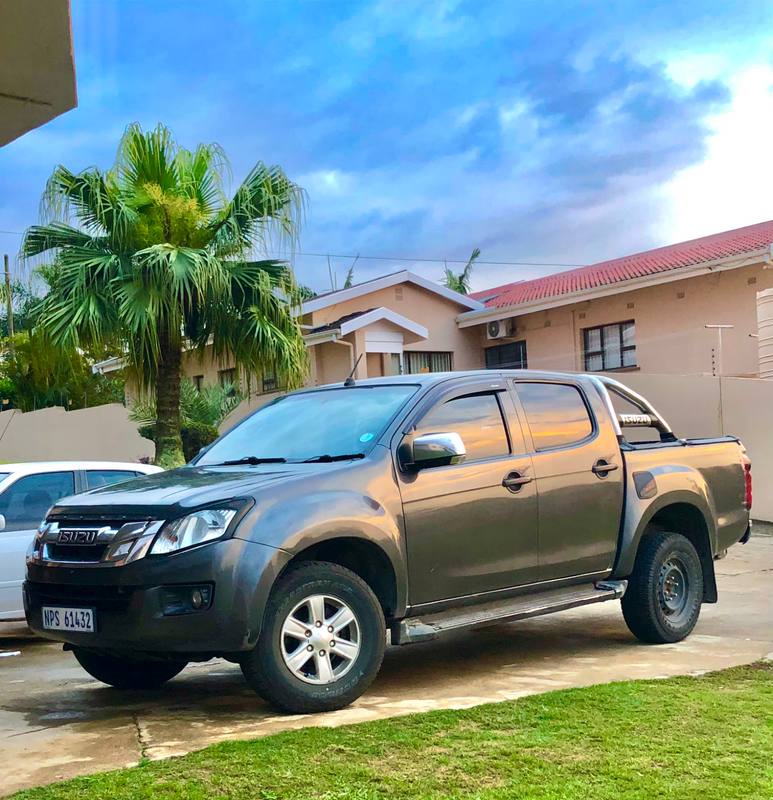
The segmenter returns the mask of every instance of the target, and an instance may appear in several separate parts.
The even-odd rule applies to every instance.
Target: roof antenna
[[[355,381],[353,376],[362,357],[362,354],[360,354],[349,376],[344,383],[344,387],[350,387],[355,386]]]

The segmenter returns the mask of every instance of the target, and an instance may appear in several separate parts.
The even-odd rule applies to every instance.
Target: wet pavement
[[[704,607],[697,629],[684,643],[656,646],[641,644],[628,632],[616,602],[457,635],[447,635],[438,641],[388,650],[381,673],[367,694],[349,709],[325,715],[280,716],[249,690],[237,666],[220,660],[189,666],[182,674],[157,691],[119,692],[93,681],[59,645],[23,637],[23,628],[0,625],[0,794],[89,773],[136,764],[141,757],[156,759],[179,755],[223,740],[251,738],[288,729],[316,725],[330,726],[441,708],[462,708],[567,687],[638,678],[655,678],[725,668],[773,655],[773,536],[757,536],[747,545],[734,547],[726,559],[717,563],[720,603]]]

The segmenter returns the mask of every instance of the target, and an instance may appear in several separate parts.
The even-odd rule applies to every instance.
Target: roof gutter
[[[476,311],[464,312],[456,317],[458,328],[465,328],[505,318],[520,316],[586,301],[624,293],[635,290],[737,268],[745,265],[754,259],[764,261],[766,255],[770,255],[771,249],[767,247],[746,253],[652,275],[644,276],[613,284],[513,305]]]

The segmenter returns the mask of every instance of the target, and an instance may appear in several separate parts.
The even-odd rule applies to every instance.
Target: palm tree
[[[448,267],[445,268],[444,277],[441,282],[445,287],[463,295],[467,295],[470,290],[470,279],[473,267],[475,262],[479,257],[481,253],[480,249],[475,248],[462,272],[457,275],[452,272]]]
[[[199,390],[190,378],[182,378],[181,383],[180,416],[182,425],[206,425],[217,429],[234,410],[246,399],[246,395],[231,384],[214,384],[203,387]],[[152,400],[144,397],[137,400],[130,406],[128,418],[143,425],[156,425],[156,403]]]
[[[154,390],[157,408],[156,463],[167,468],[184,463],[180,434],[180,379],[183,348],[195,348],[202,359],[209,346],[213,358],[222,363],[232,359],[248,385],[260,373],[274,369],[290,387],[300,385],[306,373],[306,353],[295,309],[299,301],[294,277],[286,261],[253,260],[272,238],[295,245],[306,192],[289,180],[280,167],[257,163],[230,200],[224,194],[223,177],[231,172],[221,147],[201,144],[192,152],[178,145],[164,125],[145,133],[137,123],[128,127],[119,145],[115,164],[105,172],[93,167],[76,175],[61,165],[52,174],[43,197],[44,220],[26,231],[21,252],[25,260],[53,252],[56,276],[44,305],[40,319],[52,341],[63,347],[103,341],[117,335],[122,342],[127,366],[143,389]]]

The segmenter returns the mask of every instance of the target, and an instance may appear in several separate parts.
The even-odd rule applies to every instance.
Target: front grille
[[[134,539],[147,527],[147,522],[134,520],[129,522],[118,520],[113,516],[109,519],[96,519],[94,514],[87,519],[78,520],[70,517],[66,519],[49,519],[39,537],[40,557],[42,562],[93,564],[100,563],[117,535]]]
[[[32,606],[49,605],[66,605],[94,607],[99,611],[107,611],[121,613],[128,610],[135,588],[122,586],[99,586],[76,584],[52,584],[27,581],[26,586],[29,601]]]
[[[113,528],[118,529],[127,522],[134,521],[138,519],[137,515],[125,516],[112,514],[97,515],[99,514],[92,514],[80,516],[69,512],[67,516],[60,516],[54,515],[47,518],[47,522],[54,522],[58,523],[61,529],[78,528],[100,528],[104,526],[109,526]]]
[[[107,544],[83,545],[72,545],[46,544],[46,551],[47,555],[50,560],[65,562],[93,563],[99,562],[106,551],[108,546]]]

